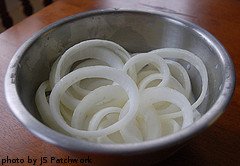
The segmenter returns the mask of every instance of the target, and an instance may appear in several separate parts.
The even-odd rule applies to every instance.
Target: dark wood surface
[[[8,11],[8,7],[5,0],[0,0],[0,15],[2,24],[4,28],[7,28],[5,29],[12,27],[14,23],[12,17],[12,13]],[[33,14],[34,10],[32,5],[30,1],[28,0],[20,0],[22,5],[21,7],[20,5],[18,6],[16,5],[15,9],[17,8],[21,8],[23,12],[26,16],[29,16]],[[46,6],[52,3],[54,1],[50,0],[43,0],[43,5]],[[10,2],[13,3],[14,3],[14,1]],[[17,3],[16,0],[15,3]]]
[[[234,95],[224,114],[208,129],[204,132],[190,141],[185,147],[180,150],[174,155],[165,161],[156,165],[202,165],[206,166],[215,165],[240,165],[240,85],[238,80],[240,76],[240,20],[240,1],[238,0],[151,0],[59,0],[4,32],[0,36],[0,165],[3,159],[7,157],[14,159],[18,158],[27,161],[28,155],[32,158],[38,158],[46,156],[55,156],[59,158],[66,158],[67,156],[76,157],[85,157],[90,155],[92,161],[92,165],[114,165],[123,164],[124,160],[116,162],[115,157],[103,156],[97,156],[93,154],[87,154],[70,152],[63,150],[42,141],[34,136],[27,130],[23,126],[12,114],[6,103],[4,95],[4,77],[8,63],[18,48],[30,37],[44,27],[64,17],[74,14],[95,9],[114,8],[127,8],[149,10],[154,10],[172,16],[190,21],[199,25],[214,35],[225,47],[229,53],[235,65],[237,82]]]

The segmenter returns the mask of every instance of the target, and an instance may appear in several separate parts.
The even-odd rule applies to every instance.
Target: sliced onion
[[[125,92],[120,86],[116,85],[111,85],[107,86],[104,86],[96,89],[91,92],[86,96],[85,96],[81,102],[81,105],[74,110],[74,113],[72,119],[71,126],[78,129],[87,130],[89,125],[89,123],[93,116],[99,111],[108,107],[115,107],[122,108],[127,101],[128,97]]]
[[[191,82],[189,76],[187,72],[183,66],[177,62],[170,60],[165,60],[169,67],[171,73],[173,77],[177,79],[181,84],[184,87],[186,95],[185,96],[189,99],[192,89],[191,88]]]
[[[188,62],[192,65],[198,70],[202,80],[202,91],[200,95],[196,101],[192,104],[193,109],[196,109],[203,101],[207,91],[208,80],[207,71],[205,66],[201,59],[194,54],[186,50],[179,49],[175,48],[162,48],[164,49],[160,49],[152,51],[150,52],[156,54],[163,58],[171,58],[180,59],[184,60]]]
[[[161,83],[160,82],[160,86],[164,86],[168,83],[169,79],[170,73],[169,69],[167,65],[162,58],[159,57],[155,55],[143,53],[142,54],[138,54],[133,57],[126,62],[123,68],[123,72],[124,71],[127,73],[130,68],[134,66],[138,63],[141,62],[141,63],[138,69],[136,69],[136,71],[135,75],[131,75],[131,73],[130,72],[130,76],[137,81],[137,77],[136,73],[137,73],[145,66],[150,63],[151,64],[153,64],[159,71],[159,72],[163,74],[163,79]]]
[[[138,109],[139,97],[138,91],[136,85],[130,78],[130,77],[119,70],[108,67],[98,66],[91,67],[87,67],[76,70],[70,73],[61,79],[54,87],[50,96],[50,107],[54,118],[59,125],[65,130],[73,135],[82,137],[86,138],[93,137],[104,136],[110,134],[119,130],[126,125],[134,118],[136,113]],[[122,86],[123,89],[125,90],[129,97],[129,104],[130,104],[128,113],[120,120],[114,124],[106,128],[100,130],[94,131],[88,131],[80,130],[73,128],[65,123],[64,119],[60,113],[59,106],[60,98],[68,88],[73,84],[85,78],[93,78],[95,77],[99,77],[108,79],[112,80]],[[74,112],[75,113],[81,107],[80,103]]]
[[[46,97],[45,93],[50,90],[50,86],[48,81],[44,81],[39,87],[36,93],[35,100],[36,105],[38,110],[39,110],[40,115],[44,122],[46,124],[53,129],[57,131],[66,133],[56,122],[50,110],[49,104]]]
[[[81,82],[79,82],[71,86],[69,90],[72,94],[75,94],[72,96],[77,96],[77,98],[81,98],[81,99],[85,96],[92,90],[97,88],[98,87],[105,85],[107,85],[112,84],[108,81],[104,82],[101,81],[101,84],[99,84],[93,88],[90,87],[89,86],[88,82],[86,82],[87,87],[89,87],[89,88],[87,89],[82,87],[83,83]],[[74,68],[74,70],[84,67],[92,66],[96,66],[100,65],[104,66],[108,66],[107,63],[104,62],[97,59],[88,59],[82,62]],[[95,80],[94,80],[90,82],[93,83],[91,84],[95,83]]]
[[[97,40],[91,40],[85,41],[75,45],[67,50],[62,56],[59,61],[57,65],[54,80],[54,84],[56,84],[63,76],[67,74],[74,63],[81,60],[92,58],[102,61],[115,68],[121,69],[123,65],[130,57],[130,56],[127,51],[120,46],[115,43],[108,41],[103,40],[99,40],[95,39]],[[79,102],[80,101],[68,94],[63,94],[62,100],[63,104],[67,106],[70,110],[71,109],[77,108],[76,107]]]
[[[48,81],[43,82],[38,89],[36,93],[35,100],[36,105],[43,120],[48,126],[56,130],[80,139],[85,139],[93,142],[113,144],[124,143],[138,143],[163,137],[163,136],[175,133],[189,126],[202,116],[197,109],[201,109],[203,105],[202,103],[207,92],[208,86],[208,80],[207,71],[201,59],[192,53],[188,51],[176,48],[165,48],[156,50],[146,53],[137,53],[131,56],[126,50],[114,42],[96,39],[82,42],[71,47],[60,57],[56,60],[52,66]],[[189,63],[196,68],[201,77],[202,83],[202,90],[196,101],[192,92],[191,82],[187,70],[179,63],[174,60],[180,59]],[[51,91],[49,101],[46,95],[46,91]]]
[[[144,105],[151,105],[158,102],[162,101],[166,101],[174,104],[180,108],[183,115],[183,123],[182,128],[186,128],[187,127],[193,123],[193,113],[192,108],[190,103],[185,96],[178,92],[178,91],[165,87],[152,87],[154,88],[149,88],[142,92],[141,97],[140,103]]]
[[[144,140],[152,140],[160,137],[161,135],[161,125],[158,119],[158,117],[155,111],[154,110],[153,106],[149,105],[148,104],[146,108],[144,103],[144,106],[141,102],[140,108],[141,107],[140,111],[140,115],[138,116],[141,116],[143,122],[141,122],[144,138]]]
[[[109,114],[114,113],[120,113],[121,109],[122,108],[114,107],[108,107],[106,108],[105,108],[99,111],[95,114],[93,116],[89,123],[89,125],[88,130],[93,131],[93,130],[97,130],[98,126],[104,117]]]
[[[162,74],[156,73],[154,74],[152,74],[144,78],[139,84],[139,90],[141,90],[145,89],[150,82],[157,80],[162,80],[164,78]],[[183,88],[182,86],[174,77],[170,76],[169,76],[170,78],[168,79],[170,79],[167,85],[166,86],[179,91],[181,93],[185,95],[185,97],[186,95],[187,97],[186,92]],[[160,85],[161,84],[157,85],[160,86]]]
[[[140,130],[139,131],[138,122],[134,118],[131,122],[120,130],[120,133],[122,137],[126,144],[127,143],[135,143],[142,142],[143,140],[143,136]],[[127,113],[129,109],[129,102],[128,102],[124,105],[122,113],[121,111],[119,117],[119,120],[123,118]]]

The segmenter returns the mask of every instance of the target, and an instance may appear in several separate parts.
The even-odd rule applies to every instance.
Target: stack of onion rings
[[[146,53],[137,53],[130,55],[126,50],[116,43],[109,41],[96,39],[81,42],[68,49],[63,55],[56,60],[51,69],[49,80],[43,82],[39,87],[36,93],[35,101],[39,112],[45,124],[55,130],[72,136],[78,138],[100,143],[136,143],[159,138],[176,132],[191,125],[191,124],[202,116],[197,110],[198,106],[202,103],[207,92],[208,86],[208,77],[206,67],[200,58],[188,51],[176,48],[165,48],[156,50]],[[200,96],[195,100],[192,93],[191,82],[188,73],[184,67],[175,60],[179,59],[184,60],[197,69],[201,77],[202,84]]]

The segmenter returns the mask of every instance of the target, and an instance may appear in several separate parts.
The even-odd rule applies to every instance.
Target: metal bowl
[[[233,64],[228,54],[221,44],[210,34],[206,31],[194,24],[157,13],[149,12],[125,10],[102,10],[78,14],[59,21],[42,30],[22,45],[11,61],[5,77],[5,88],[6,98],[11,109],[14,114],[24,126],[34,134],[43,140],[69,150],[101,154],[111,154],[129,157],[133,158],[141,156],[147,160],[155,161],[154,157],[160,160],[173,153],[194,136],[210,126],[224,111],[224,109],[229,102],[234,90],[235,80],[235,74]],[[65,50],[79,42],[94,38],[112,40],[125,48],[130,52],[144,52],[159,48],[168,47],[182,48],[191,51],[201,58],[205,64],[208,72],[209,82],[209,92],[204,103],[199,109],[203,116],[191,126],[176,133],[162,138],[137,144],[107,145],[92,143],[70,137],[57,132],[49,128],[43,124],[35,105],[34,100],[35,93],[41,82],[48,79],[51,65],[56,58],[63,54]],[[194,96],[198,96],[201,90],[201,79],[198,72],[193,66],[188,72],[189,72],[192,83]],[[181,62],[186,68],[186,62]]]

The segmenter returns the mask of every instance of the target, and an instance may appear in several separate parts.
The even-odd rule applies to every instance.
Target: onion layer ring
[[[130,77],[125,74],[121,71],[113,68],[100,66],[95,66],[91,67],[87,67],[76,70],[65,76],[55,85],[50,96],[50,107],[54,118],[58,124],[60,126],[66,131],[73,135],[85,138],[94,137],[104,136],[110,134],[119,130],[124,126],[128,124],[134,117],[137,112],[138,108],[139,100],[139,96],[137,88],[134,82],[130,78]],[[87,131],[75,129],[70,126],[66,124],[60,112],[59,108],[60,98],[69,87],[73,84],[82,79],[86,78],[90,78],[99,77],[113,80],[115,82],[121,85],[124,90],[125,90],[129,97],[129,104],[130,104],[128,113],[120,120],[114,124],[106,128],[100,130],[92,131]]]

